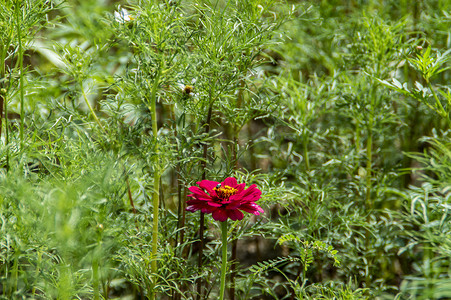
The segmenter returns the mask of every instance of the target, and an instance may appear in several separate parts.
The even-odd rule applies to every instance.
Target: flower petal
[[[193,186],[188,189],[194,194],[187,195],[189,196],[187,197],[191,197],[199,200],[203,200],[208,201],[212,199],[210,195],[206,194],[203,190],[198,187],[194,186]]]
[[[242,210],[246,212],[251,213],[255,215],[260,215],[260,213],[264,213],[264,210],[258,205],[254,203],[247,203],[242,205],[241,205],[238,209]]]
[[[212,196],[216,196],[216,193],[213,189],[219,184],[220,184],[219,182],[215,181],[206,180],[202,180],[202,181],[196,183],[198,184],[200,188],[204,189]]]
[[[237,194],[242,192],[244,189],[246,184],[244,183],[240,184],[239,184],[235,187],[237,190]]]
[[[202,188],[208,190],[215,188],[219,183],[220,182],[207,180],[203,180],[199,182],[196,183]]]
[[[225,209],[218,208],[212,212],[212,216],[214,220],[222,222],[224,222],[226,221],[228,217]]]
[[[199,210],[205,213],[211,213],[214,220],[225,222],[229,218],[232,220],[242,220],[244,217],[243,211],[257,215],[259,215],[264,212],[262,208],[254,202],[260,199],[262,193],[255,184],[252,185],[245,189],[246,183],[238,184],[236,178],[228,177],[221,183],[216,181],[204,180],[197,182],[198,186],[192,186],[188,189],[193,193],[187,196],[192,199],[186,201],[188,206],[185,210],[193,212]],[[229,196],[226,192],[219,197],[216,192],[215,189],[219,184],[224,187],[226,186],[237,190],[233,190],[234,195]],[[226,188],[227,191],[231,189]]]
[[[255,183],[254,185],[252,185],[248,188],[242,192],[236,194],[231,197],[230,196],[231,200],[239,199],[243,202],[254,202],[261,198],[261,196],[262,192],[257,188],[256,187]]]
[[[217,208],[204,201],[194,200],[191,200],[187,201],[187,205],[188,205],[186,209],[187,211],[194,212],[198,210],[200,210],[204,213],[210,213],[216,209],[218,209]]]
[[[241,199],[230,200],[229,198],[229,201],[225,202],[224,200],[223,203],[226,204],[227,204],[227,209],[236,209],[240,207],[242,205],[246,203],[239,200]]]
[[[236,188],[237,184],[238,186],[236,178],[232,177],[229,177],[225,179],[221,184],[223,186],[229,186],[233,188]]]
[[[213,207],[221,207],[222,205],[223,204],[211,201],[207,201],[200,199],[192,199],[194,200],[189,200],[188,199],[187,204],[190,205],[194,203],[201,205]]]
[[[242,220],[244,218],[244,214],[240,211],[236,209],[232,210],[227,209],[227,214],[230,219],[235,221],[236,220]]]

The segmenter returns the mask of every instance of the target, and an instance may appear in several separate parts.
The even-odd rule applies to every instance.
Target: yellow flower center
[[[225,185],[226,186],[222,186],[213,188],[218,196],[218,197],[223,199],[227,199],[231,196],[235,194],[238,190],[229,186]]]

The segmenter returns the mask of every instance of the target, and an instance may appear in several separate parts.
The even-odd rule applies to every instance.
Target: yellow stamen
[[[229,186],[226,185],[226,186],[215,187],[214,189],[219,198],[226,199],[235,194],[238,190]]]

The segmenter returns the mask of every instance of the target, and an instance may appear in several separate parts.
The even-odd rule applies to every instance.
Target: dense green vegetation
[[[334,0],[328,1],[228,0],[124,0],[4,0],[0,12],[0,299],[218,299],[221,261],[221,225],[208,214],[185,212],[188,188],[205,178],[220,182],[231,176],[248,185],[256,184],[263,194],[258,203],[266,212],[259,217],[247,213],[242,221],[228,221],[229,260],[226,299],[451,299],[451,71],[451,2],[443,0]]]

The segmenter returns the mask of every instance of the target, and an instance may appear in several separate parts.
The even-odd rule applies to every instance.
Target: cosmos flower
[[[128,10],[119,6],[118,7],[118,11],[115,11],[114,14],[115,20],[119,23],[126,23],[135,20],[135,17],[128,12]]]
[[[190,84],[183,83],[179,83],[177,84],[183,96],[188,97],[186,96],[191,97],[191,96],[196,97],[197,95],[198,94],[193,91],[195,91],[195,87],[194,87],[197,80],[195,78],[193,79],[192,79]]]
[[[188,96],[193,92],[194,88],[194,86],[190,85],[179,85],[179,88],[180,86],[182,92],[184,95],[188,95]]]
[[[255,202],[261,198],[261,191],[257,188],[255,184],[245,189],[245,183],[238,184],[236,179],[232,177],[228,177],[221,183],[215,181],[203,180],[196,183],[200,186],[193,186],[188,189],[193,193],[187,196],[193,198],[187,201],[188,206],[185,210],[192,212],[199,210],[204,213],[211,213],[214,220],[224,222],[229,218],[232,220],[241,220],[244,216],[241,210],[258,216],[265,211],[258,205]]]

